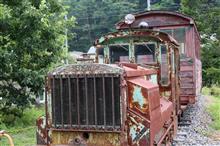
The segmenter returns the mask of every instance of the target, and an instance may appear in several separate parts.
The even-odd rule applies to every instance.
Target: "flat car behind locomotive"
[[[40,117],[37,121],[37,144],[41,145],[86,146],[141,146],[164,145],[170,145],[172,140],[175,135],[177,130],[178,117],[188,103],[194,103],[201,87],[201,82],[197,81],[201,79],[201,65],[199,57],[198,35],[193,19],[179,13],[160,11],[151,11],[127,16],[125,21],[118,22],[116,27],[119,31],[107,34],[95,41],[96,51],[95,63],[85,63],[62,66],[49,73],[46,79],[46,117]]]

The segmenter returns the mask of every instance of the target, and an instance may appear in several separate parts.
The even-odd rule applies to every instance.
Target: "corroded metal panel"
[[[46,124],[46,117],[42,116],[43,117],[39,117],[36,122],[37,128],[36,134],[37,138],[37,144],[47,144],[49,140],[48,135]]]
[[[87,63],[89,64],[75,64],[62,66],[56,69],[49,73],[49,77],[51,75],[80,75],[78,76],[86,74],[88,75],[91,74],[106,74],[104,73],[113,74],[119,74],[123,73],[123,70],[119,67],[113,65],[105,64]]]
[[[129,105],[131,109],[138,109],[142,111],[143,113],[147,113],[149,109],[149,105],[147,97],[144,97],[144,95],[142,93],[144,89],[143,88],[139,86],[135,86],[129,85],[129,92],[133,95],[129,96],[130,105]]]
[[[131,146],[146,145],[144,146],[150,145],[150,123],[143,118],[140,118],[142,117],[136,115],[131,112],[128,113],[128,118],[127,122],[128,126],[128,142],[130,146]]]
[[[71,144],[74,146],[112,146],[121,146],[120,139],[120,133],[102,133],[104,132],[99,133],[95,133],[89,132],[91,133],[79,132],[56,131],[52,131],[52,135],[51,136],[53,145],[64,144]]]
[[[96,46],[103,45],[109,43],[109,41],[114,39],[117,38],[124,37],[122,38],[131,37],[146,37],[156,39],[161,42],[164,43],[171,43],[175,45],[175,46],[179,46],[177,41],[172,37],[166,33],[157,31],[149,30],[136,30],[130,31],[132,30],[128,30],[124,31],[121,31],[110,33],[96,40],[95,43]]]

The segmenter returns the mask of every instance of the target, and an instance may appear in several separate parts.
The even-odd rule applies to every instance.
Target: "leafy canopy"
[[[63,58],[64,42],[66,37],[65,32],[67,27],[74,24],[74,20],[72,19],[65,21],[64,17],[66,13],[62,5],[55,0],[5,0],[0,5],[0,26],[2,31],[0,38],[1,45],[0,52],[0,102],[0,112],[6,114],[15,107],[22,110],[30,103],[32,94],[36,95],[43,91],[44,85],[44,77],[51,65],[59,62]],[[16,109],[15,113],[17,113]]]

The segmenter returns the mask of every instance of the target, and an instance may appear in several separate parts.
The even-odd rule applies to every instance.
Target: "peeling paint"
[[[141,108],[144,108],[144,106],[146,102],[146,100],[142,94],[141,89],[141,87],[135,86],[134,86],[133,101],[139,104]]]
[[[132,114],[129,114],[128,122],[129,128],[128,134],[129,136],[129,143],[130,145],[137,144],[141,144],[139,143],[142,139],[143,140],[147,142],[149,142],[149,135],[150,131],[149,126],[146,121]]]
[[[154,74],[150,76],[150,81],[155,84],[158,84],[157,76],[158,75]]]

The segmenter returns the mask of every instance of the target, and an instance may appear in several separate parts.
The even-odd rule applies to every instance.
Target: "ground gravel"
[[[171,144],[174,146],[205,146],[203,145],[210,146],[220,146],[220,140],[216,140],[210,137],[210,134],[215,131],[209,126],[212,121],[212,119],[206,110],[207,99],[208,98],[204,96],[200,96],[195,104],[191,105],[184,111],[182,116],[180,120],[184,124],[180,124],[178,127],[177,135],[174,139],[173,143]]]

